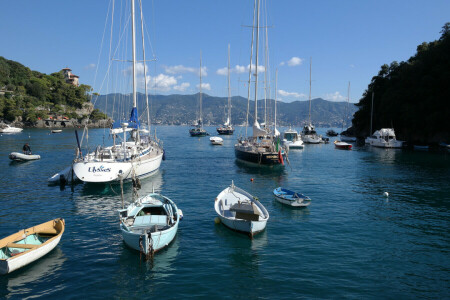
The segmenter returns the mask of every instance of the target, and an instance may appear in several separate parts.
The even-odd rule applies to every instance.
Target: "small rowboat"
[[[223,190],[217,197],[214,204],[215,210],[221,222],[227,227],[233,230],[247,234],[251,237],[265,229],[267,222],[269,218],[269,214],[265,207],[258,201],[258,199],[247,192],[235,186],[233,182],[232,182],[231,186]]]
[[[9,158],[12,160],[17,161],[23,161],[36,160],[40,159],[40,155],[25,154],[18,152],[13,152],[9,154]]]
[[[52,132],[50,133],[60,133],[63,131],[59,129],[55,129],[50,131]]]
[[[335,141],[334,144],[335,144],[335,148],[340,149],[346,150],[350,150],[352,149],[352,145],[348,143],[341,141]]]
[[[310,205],[311,201],[309,197],[299,193],[280,187],[279,187],[275,189],[274,189],[273,193],[277,201],[283,204],[286,204],[293,207],[305,207]]]
[[[0,274],[4,275],[31,263],[45,255],[55,248],[58,244],[61,238],[65,228],[65,222],[61,217],[36,226],[26,229],[20,231],[1,240],[0,241]]]
[[[210,137],[210,141],[212,145],[223,145],[223,139],[219,137]]]

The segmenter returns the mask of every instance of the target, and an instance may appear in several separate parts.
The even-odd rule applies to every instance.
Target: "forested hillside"
[[[388,65],[383,65],[377,75],[373,77],[367,89],[357,105],[360,109],[355,113],[352,123],[358,136],[368,136],[370,129],[370,117],[372,106],[372,93],[374,93],[373,110],[373,130],[388,127],[394,127],[398,138],[416,143],[435,143],[445,141],[450,142],[450,23],[446,23],[442,30],[440,39],[429,43],[424,42],[417,47],[417,53],[406,61],[399,63],[395,61]]]

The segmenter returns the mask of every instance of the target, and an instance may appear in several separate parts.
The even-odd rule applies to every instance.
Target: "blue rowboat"
[[[311,204],[311,200],[309,197],[299,193],[280,187],[279,187],[275,189],[274,189],[273,193],[277,201],[278,201],[283,204],[285,204],[294,207],[305,207]]]
[[[177,207],[173,201],[166,197],[156,193],[151,193],[148,195],[140,198],[130,205],[125,209],[119,210],[120,226],[124,242],[131,248],[141,252],[148,257],[167,246],[172,242],[177,232],[179,222],[182,218],[182,212]]]

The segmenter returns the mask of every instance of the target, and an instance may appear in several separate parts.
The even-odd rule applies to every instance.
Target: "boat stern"
[[[73,170],[75,174],[78,178],[84,182],[98,183],[115,181],[119,180],[119,175],[123,174],[124,179],[131,170],[131,164],[124,165],[123,163],[94,162],[78,162],[73,164]]]

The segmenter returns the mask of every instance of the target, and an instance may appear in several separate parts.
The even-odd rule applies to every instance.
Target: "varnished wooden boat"
[[[65,223],[62,218],[58,218],[27,229],[24,229],[1,240],[0,241],[0,274],[4,275],[31,263],[47,254],[56,247],[60,240],[65,228]]]

